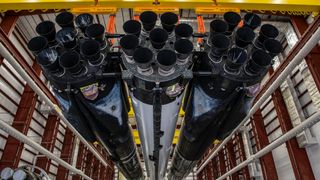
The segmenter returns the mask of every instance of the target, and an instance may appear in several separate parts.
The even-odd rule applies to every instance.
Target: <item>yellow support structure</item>
[[[175,8],[184,9],[194,9],[203,7],[222,8],[238,8],[242,10],[248,11],[257,10],[262,12],[264,11],[268,11],[284,13],[295,15],[303,15],[310,14],[313,12],[320,12],[320,0],[157,0],[159,1],[151,0],[0,0],[0,12],[4,12],[8,10],[20,11],[21,10],[27,10],[32,11],[37,10],[41,10],[45,11],[49,9],[59,10],[62,9],[83,8],[98,7],[109,8],[107,7],[116,8],[147,8],[154,7],[155,9],[159,9],[159,7]],[[88,10],[91,12],[93,10]]]
[[[139,145],[141,144],[141,142],[139,138],[138,130],[136,129],[134,130],[132,130],[133,137],[136,144]],[[173,140],[173,144],[177,144],[179,138],[180,132],[180,131],[181,130],[177,129],[176,128]]]

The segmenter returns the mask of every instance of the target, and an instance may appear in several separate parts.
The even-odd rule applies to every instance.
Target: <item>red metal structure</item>
[[[265,128],[262,117],[261,110],[258,110],[253,117],[251,121],[253,131],[255,140],[256,140],[257,149],[259,150],[263,148],[269,144],[268,136],[266,131]],[[278,177],[276,172],[276,168],[275,166],[273,157],[271,153],[269,153],[260,159],[264,177],[267,179],[278,179]]]
[[[319,62],[320,56],[320,46],[318,45],[317,45],[306,58],[306,62],[316,84],[318,88],[319,91],[320,89],[320,66]],[[309,27],[309,26],[306,21],[303,17],[298,17],[292,16],[291,19],[292,24],[298,37],[300,37],[305,33],[306,33]],[[317,17],[318,19],[320,18],[318,17]]]
[[[53,115],[49,115],[45,128],[45,129],[42,140],[41,145],[50,151],[53,152],[55,146],[55,142],[57,138],[58,129],[60,121],[59,120],[57,116]],[[51,164],[51,160],[46,157],[38,157],[36,164],[38,167],[42,167],[46,172],[48,172]]]
[[[288,140],[286,143],[287,148],[293,169],[296,179],[301,179],[299,180],[307,179],[311,179],[309,180],[315,179],[312,170],[306,151],[304,148],[300,148],[296,139],[295,138]],[[273,93],[272,98],[273,102],[275,106],[282,131],[286,132],[293,128],[289,115],[289,114],[282,96],[280,89],[279,88]]]
[[[244,146],[242,137],[240,133],[238,133],[235,138],[237,143],[238,150],[240,162],[242,162],[246,160]],[[244,167],[246,168],[243,168],[241,174],[242,172],[242,175],[243,179],[248,180],[250,179],[250,176],[248,167]],[[240,177],[235,177],[238,178]]]
[[[64,140],[62,148],[60,157],[64,160],[69,163],[71,163],[72,153],[74,145],[75,136],[74,135],[71,131],[71,130],[67,128],[65,133]],[[60,165],[58,167],[57,179],[67,179],[68,177],[68,170]]]
[[[79,145],[79,149],[77,159],[76,167],[79,169],[84,170],[85,162],[84,160],[87,154],[87,150],[84,145],[85,144],[81,143]],[[79,180],[81,179],[80,176],[76,175],[71,179],[75,180]]]
[[[35,92],[27,85],[26,85],[19,104],[17,112],[13,121],[12,126],[17,129],[21,132],[25,134],[27,134],[32,119],[33,113],[35,110],[35,108],[37,100],[37,96]],[[23,148],[24,144],[19,141],[13,137],[9,136],[3,152],[7,155],[2,157],[0,161],[1,164],[0,169],[1,169],[5,167],[12,167],[17,168]],[[36,64],[34,64],[33,68],[36,74],[40,75],[41,71],[40,66]]]

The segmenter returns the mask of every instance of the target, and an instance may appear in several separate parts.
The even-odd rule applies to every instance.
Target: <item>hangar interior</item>
[[[50,180],[79,179],[110,180],[126,179],[141,180],[224,180],[274,179],[287,180],[320,180],[320,3],[316,0],[259,1],[245,0],[42,0],[0,1],[0,178],[4,180]]]

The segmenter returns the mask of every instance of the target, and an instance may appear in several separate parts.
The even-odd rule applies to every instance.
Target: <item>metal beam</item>
[[[53,152],[55,145],[56,140],[57,138],[59,123],[60,122],[57,116],[53,115],[49,115],[48,117],[42,138],[42,140],[41,145],[45,148],[51,152]],[[40,167],[47,172],[49,172],[49,170],[51,163],[51,159],[42,156],[37,158],[36,166]]]
[[[309,160],[308,156],[305,149],[299,147],[298,143],[296,138],[292,138],[286,142],[286,145],[295,176],[296,180],[303,180],[307,179],[310,180],[314,180],[315,178]],[[287,132],[293,128],[291,120],[282,95],[279,87],[272,95],[272,99],[276,110],[278,119],[283,133]]]
[[[198,175],[197,173],[197,179],[199,180],[203,180],[203,173],[205,172],[201,171]]]
[[[86,156],[86,149],[84,144],[80,142],[79,147],[79,149],[77,157],[76,168],[79,169],[84,170],[84,160]],[[74,175],[72,178],[72,180],[80,180],[80,176],[78,175]]]
[[[18,108],[14,117],[14,119],[12,123],[12,127],[24,134],[26,135],[29,129],[33,116],[36,107],[37,99],[38,98],[34,91],[27,85],[25,85],[24,90],[21,97]],[[4,156],[1,157],[0,164],[0,169],[2,169],[6,167],[17,168],[19,164],[21,158],[22,152],[24,148],[24,144],[15,138],[11,136],[10,135],[7,139],[3,152]],[[35,64],[33,67],[35,71],[36,74],[40,75],[41,71],[41,68]]]
[[[86,157],[85,166],[85,175],[86,173],[89,177],[90,176],[93,168],[94,159],[93,154],[89,152]]]
[[[57,11],[61,9],[67,9],[83,7],[94,7],[95,5],[119,8],[138,8],[157,7],[155,8],[164,7],[171,7],[185,9],[192,9],[198,7],[204,7],[208,8],[217,6],[224,7],[234,8],[234,7],[246,10],[276,11],[296,13],[307,12],[307,13],[320,11],[320,6],[318,0],[310,0],[306,1],[302,0],[292,0],[282,1],[262,0],[258,1],[254,0],[243,0],[239,1],[229,0],[179,0],[181,1],[173,0],[160,0],[155,5],[155,0],[98,0],[100,1],[92,0],[57,0],[53,1],[47,0],[40,0],[35,2],[31,2],[28,0],[15,0],[13,1],[0,1],[0,10],[2,11],[13,10],[17,11],[22,10],[29,10],[31,11],[40,9],[45,11],[49,9],[53,9]]]
[[[3,29],[3,33],[7,36],[9,36],[11,35],[14,28],[17,20],[19,18],[16,16],[11,16],[5,15],[2,20],[0,26],[1,29]],[[13,167],[19,166],[17,164],[18,162],[19,164],[20,156],[16,160],[17,156],[14,153],[12,157],[6,157],[2,156],[0,162],[0,170],[8,166]],[[18,148],[20,147],[20,143],[16,141],[15,140],[14,138],[10,138],[10,135],[7,140],[7,142],[8,142],[9,139],[9,143],[11,141],[16,148],[10,148],[10,145],[7,143],[6,144],[4,148],[4,153],[6,151],[10,153],[10,149],[18,150],[19,154],[21,154],[22,148]],[[4,58],[0,56],[0,66],[3,62]],[[9,162],[5,163],[3,162],[4,160],[5,159],[9,160]],[[16,117],[15,119],[12,121],[15,121]]]
[[[212,172],[211,164],[208,164],[207,168],[206,166],[206,173],[205,171],[206,177],[206,179],[211,180],[213,179]]]
[[[211,162],[212,167],[213,171],[213,179],[216,179],[218,176],[219,171],[218,173],[217,161],[216,157],[214,157]]]
[[[3,31],[6,36],[10,36],[11,35],[14,28],[17,20],[18,18],[18,16],[13,16],[5,15],[2,20],[0,26],[1,29],[3,29]],[[0,56],[0,66],[3,62],[4,58]]]
[[[268,145],[269,143],[268,136],[265,127],[261,112],[259,108],[253,116],[251,120],[252,129],[253,131],[256,144],[257,148],[258,151],[262,149]],[[262,171],[264,179],[269,180],[274,180],[278,179],[278,177],[273,157],[271,152],[269,153],[268,153],[260,159]]]
[[[70,164],[71,163],[73,150],[75,137],[71,130],[68,128],[67,128],[64,135],[64,140],[61,152],[60,158],[64,160],[66,162]],[[60,165],[59,164],[56,178],[59,179],[68,179],[68,176],[69,170],[64,167]]]
[[[244,147],[243,139],[241,134],[239,132],[236,136],[237,142],[239,153],[240,161],[242,162],[246,160],[246,157]],[[244,180],[248,180],[252,179],[250,177],[248,166],[247,166],[242,169],[243,180],[244,178]]]
[[[223,148],[218,154],[219,164],[220,176],[225,173],[226,173],[226,166],[225,162],[226,162],[225,158],[225,154],[224,151],[225,153],[225,148]]]
[[[237,164],[236,162],[236,158],[234,148],[233,140],[232,140],[228,142],[226,146],[227,155],[229,163],[229,167],[230,169],[234,168]],[[239,178],[238,173],[236,173],[232,175],[231,178],[233,180],[238,180]]]
[[[102,168],[101,163],[97,163],[96,167],[97,165],[97,169],[93,174],[93,179],[103,179],[101,178],[102,176],[103,166]]]
[[[292,71],[294,68],[300,64],[304,57],[306,57],[311,50],[315,47],[320,39],[320,20],[319,15],[310,26],[308,29],[308,33],[304,34],[299,41],[292,49],[286,59],[282,62],[273,75],[269,78],[264,87],[264,91],[260,93],[260,95],[258,99],[247,115],[242,121],[232,132],[227,138],[225,138],[218,148],[215,149],[204,163],[198,169],[197,173],[201,171],[211,159],[211,158],[215,156],[232,137],[245,123],[260,107],[268,98],[280,85]]]
[[[320,57],[320,45],[318,44],[306,57],[306,62],[311,73],[318,89],[320,92],[320,65],[319,61]],[[296,33],[298,36],[299,37],[307,31],[308,25],[306,19],[302,17],[298,17],[292,16],[291,19],[292,24]]]
[[[4,18],[2,19],[0,27],[2,28],[5,34],[9,36],[10,35],[11,35],[14,29],[16,23],[19,17],[20,16],[13,16],[5,14]]]

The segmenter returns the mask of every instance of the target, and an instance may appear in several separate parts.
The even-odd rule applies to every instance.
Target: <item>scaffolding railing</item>
[[[34,91],[48,106],[55,110],[60,119],[62,119],[67,126],[79,139],[94,155],[105,167],[111,166],[90,143],[85,140],[82,136],[69,122],[63,115],[61,110],[57,104],[53,103],[50,99],[33,80],[28,74],[21,66],[18,62],[10,53],[2,43],[0,43],[0,55],[8,61],[12,66],[21,76]],[[55,161],[64,167],[73,172],[81,176],[86,179],[92,179],[85,174],[80,170],[74,167],[65,161],[55,155],[37,143],[32,140],[24,134],[20,132],[2,120],[0,120],[0,128],[6,132],[11,136],[24,143],[32,147],[49,158]]]
[[[211,160],[214,157],[219,153],[222,149],[232,138],[232,137],[254,114],[272,94],[285,80],[289,74],[293,71],[293,69],[297,67],[318,43],[320,40],[320,30],[319,26],[320,26],[318,19],[310,26],[315,26],[315,32],[308,32],[312,34],[310,38],[306,42],[304,45],[293,58],[289,64],[285,68],[256,102],[247,115],[237,127],[232,132],[229,136],[222,141],[219,145],[200,166],[197,171],[197,175],[202,171]],[[305,129],[311,126],[320,121],[320,112],[318,112],[300,124],[281,136],[280,138],[274,141],[264,148],[259,151],[255,154],[247,158],[247,160],[241,163],[217,179],[223,179],[232,174],[236,172],[247,165],[254,160],[261,157],[279,146],[283,144],[288,140],[292,138]]]

